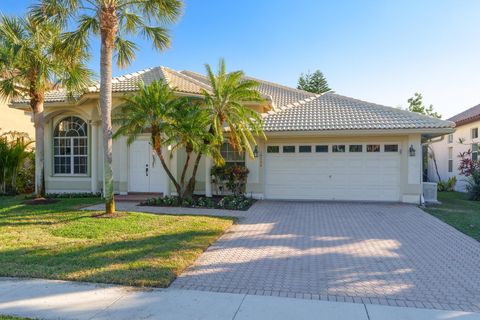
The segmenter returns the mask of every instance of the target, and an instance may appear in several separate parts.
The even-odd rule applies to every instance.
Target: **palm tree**
[[[124,98],[124,104],[114,112],[114,123],[119,124],[119,128],[114,135],[114,138],[123,135],[128,137],[127,143],[132,143],[139,134],[149,132],[152,147],[159,158],[163,168],[174,185],[180,198],[191,197],[193,191],[189,187],[190,179],[186,182],[186,176],[190,163],[192,153],[205,154],[210,154],[209,146],[203,142],[213,140],[208,131],[209,118],[206,110],[201,107],[200,101],[185,97],[176,96],[173,90],[163,81],[155,81],[147,86],[140,84],[138,93]],[[163,150],[168,146],[172,152],[184,147],[187,155],[179,180],[172,174],[165,160]],[[192,176],[195,176],[199,164],[195,162]]]
[[[100,35],[100,106],[102,117],[102,121],[104,145],[104,177],[105,187],[104,194],[106,201],[106,214],[115,213],[115,206],[113,192],[112,152],[112,126],[111,122],[112,100],[112,59],[115,51],[118,67],[127,67],[134,58],[137,47],[135,43],[125,38],[139,35],[152,40],[154,47],[161,50],[169,46],[169,38],[168,31],[162,25],[176,21],[180,15],[183,2],[180,0],[47,0],[39,0],[39,3],[31,9],[38,20],[47,17],[53,20],[69,23],[73,21],[77,23],[76,30],[67,34],[68,43],[74,48],[89,46],[89,35]]]
[[[241,153],[246,151],[249,157],[254,158],[253,147],[257,145],[256,137],[266,138],[262,128],[263,122],[261,115],[254,110],[248,107],[246,104],[265,101],[257,89],[259,83],[255,81],[246,79],[243,71],[235,71],[227,74],[224,59],[220,59],[216,75],[212,70],[211,66],[207,64],[205,65],[209,81],[212,91],[202,90],[204,108],[208,114],[208,122],[207,130],[211,136],[204,140],[204,145],[208,150],[214,161],[218,165],[224,165],[224,160],[221,155],[220,149],[225,139],[227,140],[236,152]],[[192,175],[188,183],[187,187],[190,193],[194,191],[196,182],[195,177],[203,152],[198,152],[196,157]]]
[[[10,187],[12,192],[17,192],[17,179],[18,171],[24,163],[26,159],[31,153],[30,146],[31,142],[26,135],[16,132],[8,132],[0,135],[0,193],[6,193]]]
[[[90,84],[91,73],[85,66],[83,62],[87,57],[86,53],[82,50],[66,51],[60,38],[62,30],[61,25],[47,21],[42,22],[36,21],[30,17],[24,18],[1,16],[0,21],[0,95],[9,98],[21,96],[28,97],[31,109],[33,113],[35,130],[36,174],[36,191],[37,197],[45,197],[44,166],[44,103],[46,91],[59,86],[63,87],[70,93],[81,90]]]
[[[223,143],[226,134],[226,139],[236,151],[240,153],[245,151],[252,159],[254,156],[252,146],[258,145],[254,136],[265,138],[262,126],[263,122],[259,113],[245,105],[249,103],[264,101],[261,95],[257,90],[258,82],[245,79],[245,74],[241,71],[237,71],[226,73],[225,61],[220,59],[217,73],[212,72],[210,65],[206,64],[206,69],[212,92],[203,90],[205,105],[210,117],[210,131],[216,138],[217,143]]]

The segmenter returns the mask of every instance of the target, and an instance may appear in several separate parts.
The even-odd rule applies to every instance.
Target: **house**
[[[259,140],[254,160],[243,155],[237,156],[226,143],[221,150],[227,162],[242,162],[249,170],[247,193],[253,197],[269,199],[387,201],[420,203],[422,193],[422,140],[454,132],[454,123],[431,118],[397,109],[366,102],[329,92],[319,95],[257,79],[260,84],[259,90],[266,99],[264,103],[253,103],[249,106],[262,113],[267,141]],[[63,90],[51,91],[46,96],[45,110],[46,186],[48,192],[97,192],[102,190],[103,161],[102,136],[99,108],[99,86],[95,85],[83,94],[69,100]],[[174,191],[157,158],[152,154],[147,135],[128,145],[125,137],[115,140],[113,147],[113,164],[115,192],[119,194],[138,192],[162,192],[167,195]],[[209,82],[203,75],[189,71],[177,71],[164,67],[157,67],[113,78],[113,100],[114,108],[122,103],[121,97],[137,90],[137,83],[141,81],[147,84],[154,80],[165,79],[179,95],[199,96],[202,89],[210,90]],[[210,172],[212,160],[202,159],[197,177],[197,192],[212,195]],[[171,169],[177,176],[186,152],[180,151],[165,155]],[[24,109],[28,107],[27,100],[15,101],[16,108]]]
[[[431,144],[431,153],[435,158],[435,163],[430,156],[428,171],[429,180],[437,182],[439,179],[438,174],[441,180],[447,180],[452,177],[457,177],[457,183],[455,189],[458,191],[465,191],[466,183],[466,178],[459,174],[458,166],[460,161],[459,154],[470,150],[472,159],[479,160],[478,154],[480,141],[479,137],[480,121],[480,104],[473,107],[456,115],[448,120],[456,123],[455,132],[442,136],[435,142]]]
[[[29,108],[22,110],[18,110],[9,106],[8,100],[0,97],[0,134],[11,131],[15,131],[25,133],[27,133],[33,140],[35,136],[35,130],[32,118],[32,114]]]

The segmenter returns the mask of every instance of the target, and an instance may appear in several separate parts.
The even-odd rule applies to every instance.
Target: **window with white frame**
[[[472,144],[472,160],[474,161],[478,161],[478,151],[479,147],[478,146],[480,145],[476,144]]]
[[[367,152],[380,152],[380,145],[378,144],[371,144],[367,145]]]
[[[399,152],[399,148],[398,144],[385,144],[384,147],[384,152]]]
[[[453,143],[453,134],[449,134],[448,137],[448,143]]]
[[[244,152],[240,152],[240,153],[233,148],[230,143],[223,143],[221,149],[221,154],[224,159],[227,166],[231,166],[236,165],[245,166],[245,154]]]
[[[300,145],[299,148],[299,153],[311,153],[312,151],[312,146],[310,145]]]
[[[363,150],[363,145],[349,145],[349,152],[353,153],[356,152],[362,152]]]
[[[280,147],[278,146],[269,145],[268,147],[267,145],[267,153],[279,153],[280,151]]]
[[[478,128],[472,128],[471,131],[471,138],[474,139],[478,138]]]
[[[449,173],[453,172],[453,147],[449,147],[448,150],[448,171]]]
[[[87,123],[78,117],[71,116],[61,120],[55,128],[53,137],[54,159],[54,174],[81,175],[86,175],[88,172],[88,130]]]

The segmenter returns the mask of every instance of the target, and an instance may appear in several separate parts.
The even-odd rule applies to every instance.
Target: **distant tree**
[[[413,112],[424,115],[439,119],[441,118],[441,115],[433,110],[433,105],[429,105],[428,107],[423,104],[423,97],[420,93],[416,92],[413,97],[412,97],[407,100],[409,105],[407,111]],[[437,162],[434,150],[431,146],[429,141],[423,145],[422,149],[423,153],[423,162],[424,180],[427,180],[428,172],[428,159],[430,158],[433,162],[437,177],[438,177],[438,182],[441,182],[442,180],[439,173],[438,168]]]
[[[302,74],[299,78],[297,87],[298,89],[314,93],[321,94],[331,90],[328,85],[326,78],[320,70],[316,70],[314,73],[310,73]]]
[[[433,105],[429,105],[428,107],[423,104],[423,97],[420,93],[416,92],[413,97],[409,98],[408,101],[409,105],[408,107],[408,111],[409,111],[429,116],[431,117],[440,119],[442,116],[438,113],[433,110]]]

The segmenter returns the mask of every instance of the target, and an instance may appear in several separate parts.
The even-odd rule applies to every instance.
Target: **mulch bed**
[[[92,216],[94,218],[100,218],[109,219],[120,218],[125,216],[127,215],[123,212],[117,212],[109,214],[105,213],[99,213]]]

